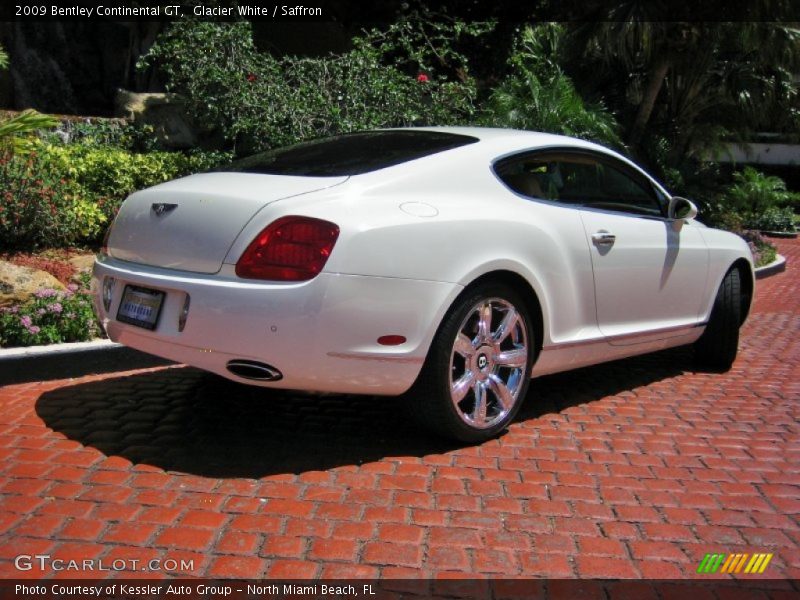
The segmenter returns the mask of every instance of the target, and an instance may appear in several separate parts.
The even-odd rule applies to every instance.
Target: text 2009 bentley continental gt
[[[694,220],[697,210],[690,201],[672,195],[628,159],[593,143],[550,134],[482,128],[411,128],[364,132],[317,140],[248,157],[220,171],[190,176],[137,192],[124,201],[93,271],[97,311],[111,340],[246,383],[307,391],[409,396],[424,422],[442,434],[469,442],[494,437],[513,419],[524,398],[531,377],[692,343],[698,360],[716,369],[728,369],[736,356],[739,328],[748,313],[754,286],[752,256],[740,236],[706,227]]]

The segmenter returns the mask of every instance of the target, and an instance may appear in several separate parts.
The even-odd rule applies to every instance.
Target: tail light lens
[[[338,226],[330,222],[309,217],[289,216],[276,220],[261,232],[246,249],[236,265],[236,274],[243,278],[283,281],[303,281],[312,279],[322,270],[330,255],[339,234]]]

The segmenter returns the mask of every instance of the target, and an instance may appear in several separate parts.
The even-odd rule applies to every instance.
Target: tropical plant
[[[625,139],[632,151],[645,161],[658,164],[652,155],[651,139],[661,137],[667,140],[669,151],[660,164],[669,167],[679,166],[688,159],[706,159],[722,152],[732,133],[742,139],[755,130],[800,131],[800,115],[796,109],[797,85],[790,76],[800,65],[800,30],[778,19],[733,20],[729,22],[677,21],[672,5],[665,3],[643,3],[636,0],[619,0],[587,20],[569,24],[570,45],[569,70],[581,83],[580,92],[590,95],[601,89],[626,127]],[[747,6],[754,15],[770,14],[788,3],[757,0]]]
[[[448,124],[466,121],[474,112],[474,84],[470,81],[451,81],[432,73],[405,72],[390,61],[386,54],[386,38],[373,33],[353,39],[353,49],[346,53],[318,58],[275,57],[254,48],[250,23],[214,23],[182,20],[173,24],[162,33],[140,64],[157,66],[165,76],[168,88],[183,95],[190,115],[196,124],[216,127],[239,153],[288,144],[299,140],[369,128],[421,124]]]
[[[483,119],[486,124],[564,134],[597,141],[614,146],[622,146],[621,141],[617,133],[617,124],[612,114],[605,109],[601,103],[588,103],[582,99],[571,80],[560,68],[558,58],[564,35],[564,27],[553,22],[532,27],[526,27],[522,32],[518,43],[509,60],[511,73],[492,93],[487,104],[487,111]]]
[[[727,189],[725,194],[729,208],[751,218],[763,214],[766,210],[780,206],[786,203],[790,198],[783,180],[776,176],[769,176],[751,167],[746,167],[744,170],[733,174],[733,182]]]
[[[58,120],[51,116],[42,114],[32,109],[28,109],[9,118],[0,121],[0,151],[28,152],[31,148],[31,136],[37,131],[54,127],[58,124]]]

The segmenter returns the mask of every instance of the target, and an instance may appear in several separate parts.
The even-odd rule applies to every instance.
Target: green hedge
[[[80,143],[67,145],[39,142],[29,154],[6,154],[0,158],[0,235],[4,250],[29,250],[46,247],[61,247],[98,241],[125,197],[134,191],[187,174],[206,170],[230,157],[222,153],[188,153],[155,151],[144,154],[110,146]]]

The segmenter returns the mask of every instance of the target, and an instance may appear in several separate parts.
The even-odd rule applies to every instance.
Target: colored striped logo
[[[741,553],[734,554],[710,553],[705,555],[697,569],[697,573],[713,574],[717,573],[730,574],[759,574],[763,573],[773,557],[773,553],[757,553],[753,554]]]

